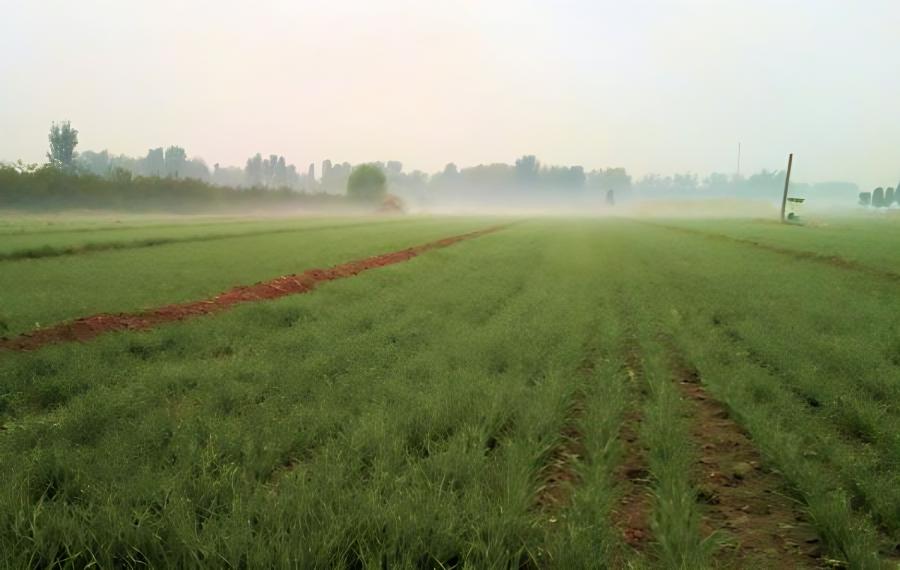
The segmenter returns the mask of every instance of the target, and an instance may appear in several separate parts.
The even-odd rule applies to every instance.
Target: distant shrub
[[[386,178],[381,169],[377,166],[373,164],[363,164],[354,168],[350,175],[347,184],[347,196],[356,201],[377,204],[381,203],[387,195]]]
[[[884,189],[881,187],[877,187],[873,192],[871,202],[873,207],[879,208],[884,207]]]
[[[867,207],[871,205],[872,199],[872,192],[859,192],[859,205]]]

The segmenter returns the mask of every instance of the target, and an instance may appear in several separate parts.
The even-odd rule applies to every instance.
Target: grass
[[[44,231],[26,231],[4,235],[0,249],[0,262],[6,261],[72,255],[110,250],[142,248],[179,243],[211,241],[230,238],[334,229],[345,229],[358,225],[372,225],[392,221],[387,219],[381,222],[348,218],[349,219],[271,220],[234,220],[222,222],[141,225],[128,227],[81,228],[69,230]]]
[[[886,568],[900,540],[896,334],[900,320],[897,283],[849,267],[826,264],[738,242],[623,220],[528,220],[504,230],[349,279],[324,284],[313,293],[236,307],[228,312],[136,333],[110,333],[85,344],[62,344],[30,353],[0,353],[0,525],[0,551],[7,567],[161,566],[326,567],[615,567],[705,568],[741,564],[725,552],[741,539],[740,524],[706,534],[707,507],[698,497],[697,463],[702,453],[690,407],[674,381],[669,351],[676,350],[697,369],[709,396],[722,402],[806,513],[822,545],[813,564],[847,564],[855,568]],[[489,225],[488,219],[418,220],[246,236],[1,263],[21,270],[19,285],[3,271],[4,310],[13,309],[15,331],[28,330],[28,323],[198,298],[232,285],[405,247]],[[634,549],[622,539],[620,503],[628,485],[618,470],[633,445],[645,451],[649,542]],[[833,226],[793,228],[805,241],[785,242],[786,229],[740,222],[780,246],[813,250],[832,239]],[[861,238],[844,244],[841,255],[874,264]],[[710,234],[726,231],[716,222],[670,222]],[[625,441],[620,432],[627,417],[639,417],[638,440]],[[207,234],[209,227],[177,228],[185,236]]]
[[[660,222],[666,225],[704,233],[712,237],[722,237],[746,243],[754,243],[783,249],[803,254],[813,254],[824,260],[836,258],[887,272],[896,272],[900,262],[900,249],[896,245],[900,239],[900,221],[894,216],[867,216],[825,218],[804,220],[803,224],[782,224],[775,220],[673,220]]]
[[[183,238],[180,242],[135,249],[121,249],[78,255],[0,262],[0,320],[6,334],[14,334],[60,321],[102,312],[120,312],[209,297],[235,285],[248,284],[311,268],[333,265],[343,261],[396,250],[489,225],[492,221],[472,219],[447,220],[413,219],[385,221],[360,225],[359,221],[343,225],[330,222],[302,222],[287,230],[277,223],[270,231],[212,239],[197,239],[209,235],[209,227],[178,229]],[[41,236],[32,236],[33,243],[37,243]],[[248,231],[242,227],[233,231]]]

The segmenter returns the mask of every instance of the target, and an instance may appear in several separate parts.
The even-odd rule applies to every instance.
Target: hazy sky
[[[143,156],[149,147],[177,144],[213,163],[242,165],[251,153],[279,153],[300,167],[329,158],[340,161],[401,160],[407,169],[435,171],[451,160],[460,165],[512,160],[524,153],[536,154],[544,163],[581,164],[588,168],[623,166],[633,173],[735,171],[738,140],[743,144],[743,172],[784,167],[788,151],[796,152],[795,172],[803,181],[850,180],[866,185],[894,185],[900,177],[900,3],[896,0],[789,0],[471,1],[344,1],[4,0],[0,18],[0,159],[43,160],[50,121],[69,118],[80,132],[81,148]]]

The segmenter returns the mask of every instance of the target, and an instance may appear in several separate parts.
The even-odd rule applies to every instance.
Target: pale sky
[[[900,3],[896,0],[764,0],[466,1],[332,0],[328,1],[2,0],[0,27],[0,160],[43,161],[50,121],[69,119],[80,132],[80,148],[143,156],[150,147],[178,144],[210,163],[241,165],[255,152],[283,154],[300,168],[327,158],[337,161],[401,160],[406,170],[436,171],[452,160],[461,166],[512,161],[521,154],[536,154],[543,163],[583,165],[587,169],[624,165],[630,173],[735,172],[738,141],[743,147],[742,172],[785,167],[787,152],[794,152],[796,178],[803,181],[850,180],[865,186],[894,186],[900,177]]]

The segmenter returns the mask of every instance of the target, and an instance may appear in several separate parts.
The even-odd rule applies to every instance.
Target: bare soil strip
[[[461,241],[474,238],[500,230],[507,226],[494,226],[485,229],[445,238],[436,241],[402,250],[349,262],[325,269],[311,269],[299,274],[292,274],[247,286],[238,286],[208,299],[165,306],[136,313],[100,314],[86,317],[40,329],[9,339],[0,339],[0,350],[34,350],[49,344],[73,341],[85,341],[110,331],[145,330],[162,324],[219,312],[238,304],[273,299],[289,295],[308,293],[320,283],[354,276],[364,271],[407,261],[426,252],[450,246]]]
[[[580,390],[575,392],[569,406],[565,422],[559,433],[559,441],[549,452],[548,458],[540,472],[541,487],[539,488],[535,502],[536,507],[542,511],[550,513],[560,510],[569,504],[574,488],[580,481],[580,476],[576,468],[577,463],[585,457],[584,433],[578,423],[584,414],[584,395]]]
[[[727,407],[709,396],[702,385],[698,371],[671,348],[671,364],[674,378],[686,400],[693,403],[693,423],[691,431],[700,455],[693,474],[699,498],[705,505],[701,528],[705,536],[718,531],[726,531],[729,538],[735,542],[721,552],[722,563],[739,562],[742,567],[751,563],[757,567],[778,568],[809,568],[824,567],[822,545],[800,504],[786,495],[788,485],[779,475],[765,468],[761,455],[743,429],[730,418]]]
[[[811,251],[797,250],[759,242],[749,239],[702,231],[696,229],[649,222],[641,222],[645,224],[684,233],[690,234],[717,240],[753,246],[760,249],[779,254],[789,256],[795,259],[811,261],[884,279],[894,281],[900,281],[900,273],[895,272],[871,266],[852,260],[835,255],[825,255]]]
[[[536,496],[535,505],[539,510],[549,513],[556,512],[569,504],[575,487],[580,481],[580,476],[576,468],[578,462],[586,457],[586,449],[581,422],[585,412],[585,393],[579,388],[574,391],[570,400],[565,420],[559,434],[558,444],[549,452],[548,458],[540,472],[541,485]],[[583,358],[577,369],[579,380],[589,379],[595,369],[598,356],[595,348],[588,344]]]
[[[623,458],[613,474],[624,491],[613,513],[613,523],[621,532],[624,542],[636,550],[643,551],[651,540],[650,522],[651,504],[649,468],[645,451],[640,442],[639,436],[642,419],[641,405],[646,396],[645,389],[641,384],[643,380],[643,369],[637,344],[632,338],[626,342],[624,371],[627,376],[635,403],[626,411],[620,428],[619,437],[623,450]]]

